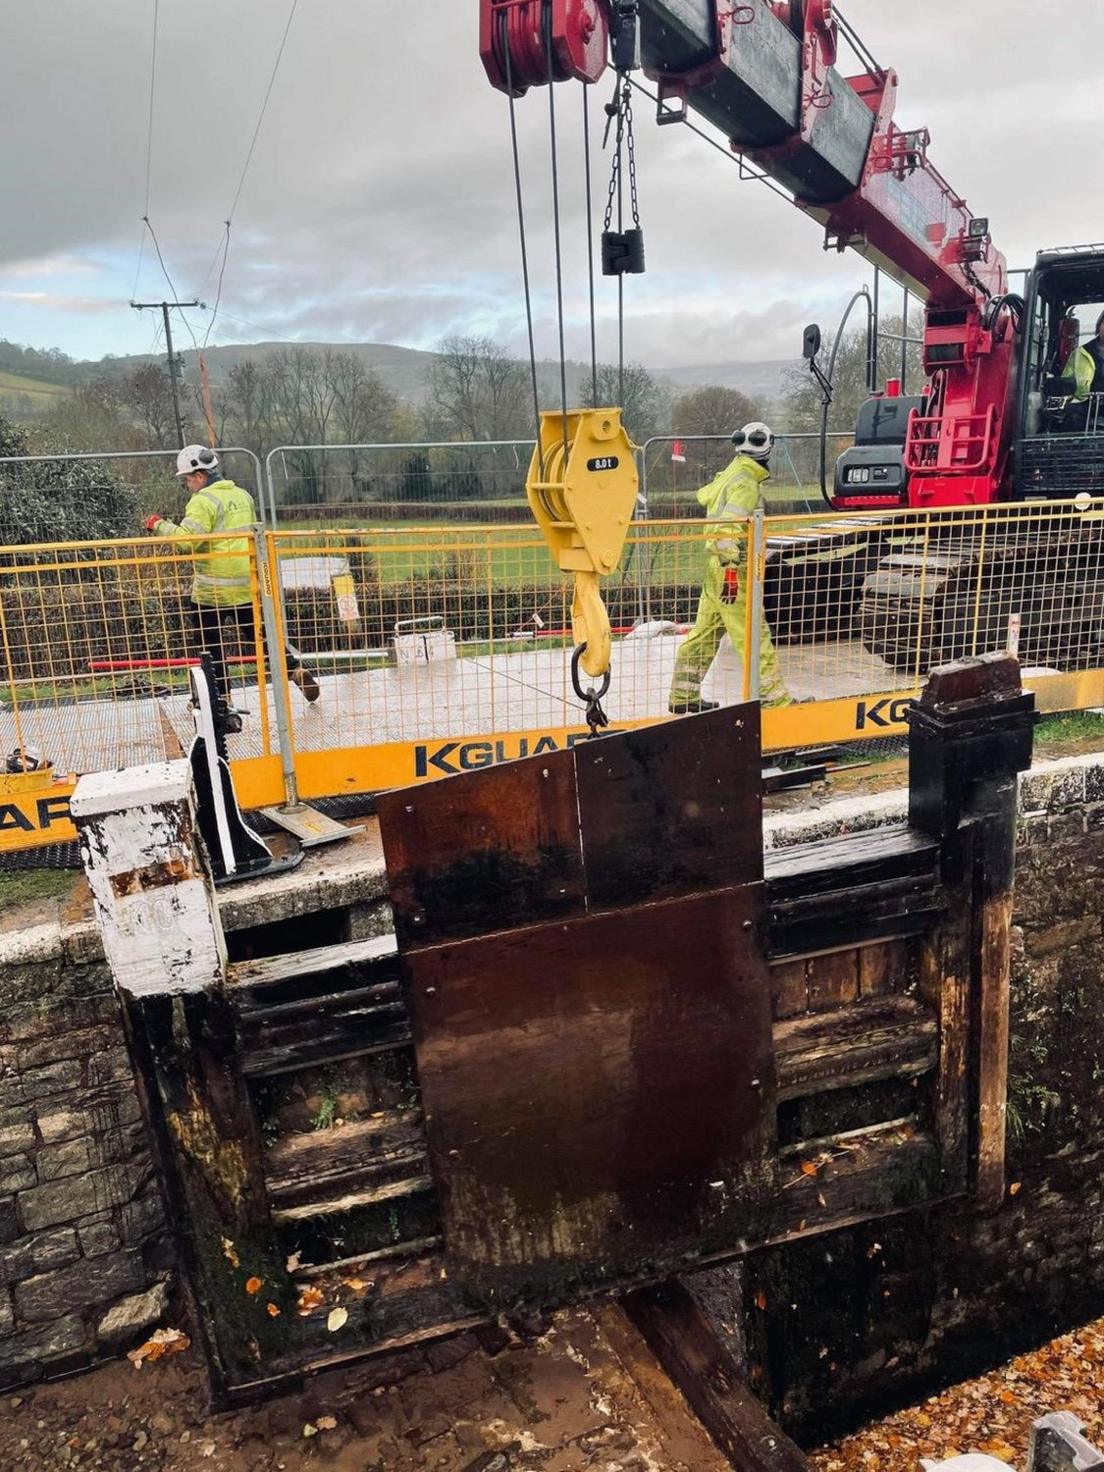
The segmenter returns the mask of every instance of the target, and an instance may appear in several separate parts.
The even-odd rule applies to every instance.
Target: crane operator
[[[769,461],[776,437],[766,424],[753,421],[731,435],[737,454],[725,469],[696,493],[698,501],[705,508],[707,524],[706,567],[695,624],[677,654],[669,697],[669,709],[672,714],[693,714],[718,708],[717,703],[702,699],[701,685],[718,651],[723,635],[727,633],[741,667],[744,663],[748,589],[746,524],[750,515],[763,507],[762,483],[769,477]],[[774,707],[793,703],[782,676],[769,628],[764,618],[760,625],[759,683],[761,704]]]
[[[1104,394],[1104,311],[1096,320],[1094,337],[1086,343],[1075,347],[1067,359],[1062,371],[1062,377],[1075,380],[1076,386],[1070,405],[1072,415],[1077,415],[1077,427],[1084,427],[1090,419],[1089,407],[1092,395]]]

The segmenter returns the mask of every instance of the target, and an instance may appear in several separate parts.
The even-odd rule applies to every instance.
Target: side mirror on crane
[[[804,329],[803,344],[803,357],[810,363],[814,361],[820,351],[822,339],[821,330],[818,324],[810,324]]]

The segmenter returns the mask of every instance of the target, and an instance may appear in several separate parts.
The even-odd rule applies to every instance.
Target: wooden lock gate
[[[704,1384],[714,1347],[691,1342],[702,1326],[676,1278],[696,1266],[958,1196],[992,1208],[1003,1198],[1010,936],[1017,773],[1030,765],[1034,705],[1004,655],[936,670],[911,713],[909,823],[763,853],[758,707],[731,707],[384,796],[378,801],[397,935],[225,966],[217,960],[221,934],[185,795],[147,790],[131,808],[145,825],[144,869],[117,841],[125,803],[94,778],[74,806],[215,1397],[222,1404],[251,1398],[303,1374],[514,1313],[618,1293],[703,1417],[723,1420],[746,1393],[729,1385],[727,1412]],[[271,1091],[335,1065],[356,1070],[375,1107],[339,1128],[272,1134]],[[134,967],[134,936],[146,937],[141,969]]]

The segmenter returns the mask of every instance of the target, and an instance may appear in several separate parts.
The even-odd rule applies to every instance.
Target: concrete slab
[[[344,672],[320,677],[321,699],[309,706],[295,688],[290,696],[296,746],[312,750],[549,728],[580,722],[580,707],[570,688],[569,649],[502,651],[425,664]],[[166,725],[185,749],[194,732],[184,692],[175,695],[20,707],[22,739],[54,762],[56,772],[88,772],[163,760],[176,754],[166,748]],[[795,698],[815,699],[899,688],[908,683],[854,641],[782,648],[779,653],[786,680]],[[627,638],[615,642],[607,712],[614,723],[663,715],[680,638],[661,634],[651,639]],[[260,698],[256,684],[235,689],[235,705],[249,713],[242,734],[229,739],[232,757],[263,756]],[[726,639],[702,690],[706,698],[732,704],[742,699],[742,672]],[[14,715],[6,709],[0,713],[0,750],[9,751],[19,742]],[[276,721],[271,690],[266,692],[270,737],[275,743]]]

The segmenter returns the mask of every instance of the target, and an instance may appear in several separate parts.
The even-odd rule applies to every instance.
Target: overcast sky
[[[478,0],[300,0],[279,74],[238,207],[214,343],[286,338],[385,341],[430,348],[449,332],[484,332],[523,349],[524,328],[505,98],[487,84],[477,54]],[[0,0],[4,76],[0,106],[0,336],[85,356],[150,350],[154,316],[130,311],[144,208],[153,0]],[[931,158],[991,226],[1012,265],[1026,264],[1040,246],[1104,238],[1098,200],[1104,91],[1104,0],[848,0],[844,10],[880,62],[900,72],[898,122],[932,129]],[[824,255],[818,227],[761,185],[739,182],[735,166],[682,128],[656,128],[642,99],[638,115],[641,204],[650,270],[628,281],[627,354],[654,367],[795,356],[803,323],[816,317],[829,324],[867,272],[859,258]],[[288,13],[288,0],[160,0],[149,212],[178,292],[214,303],[219,243]],[[555,353],[553,262],[549,232],[548,97],[542,88],[519,104],[541,356]],[[587,347],[579,87],[556,92],[561,136],[569,354],[583,358]],[[153,251],[144,250],[137,295],[158,300],[168,290]],[[600,282],[600,353],[615,355],[610,283]],[[603,80],[592,99],[596,127],[609,86]],[[596,194],[605,194],[607,162],[594,165]],[[195,311],[192,326],[201,338],[210,319]]]

